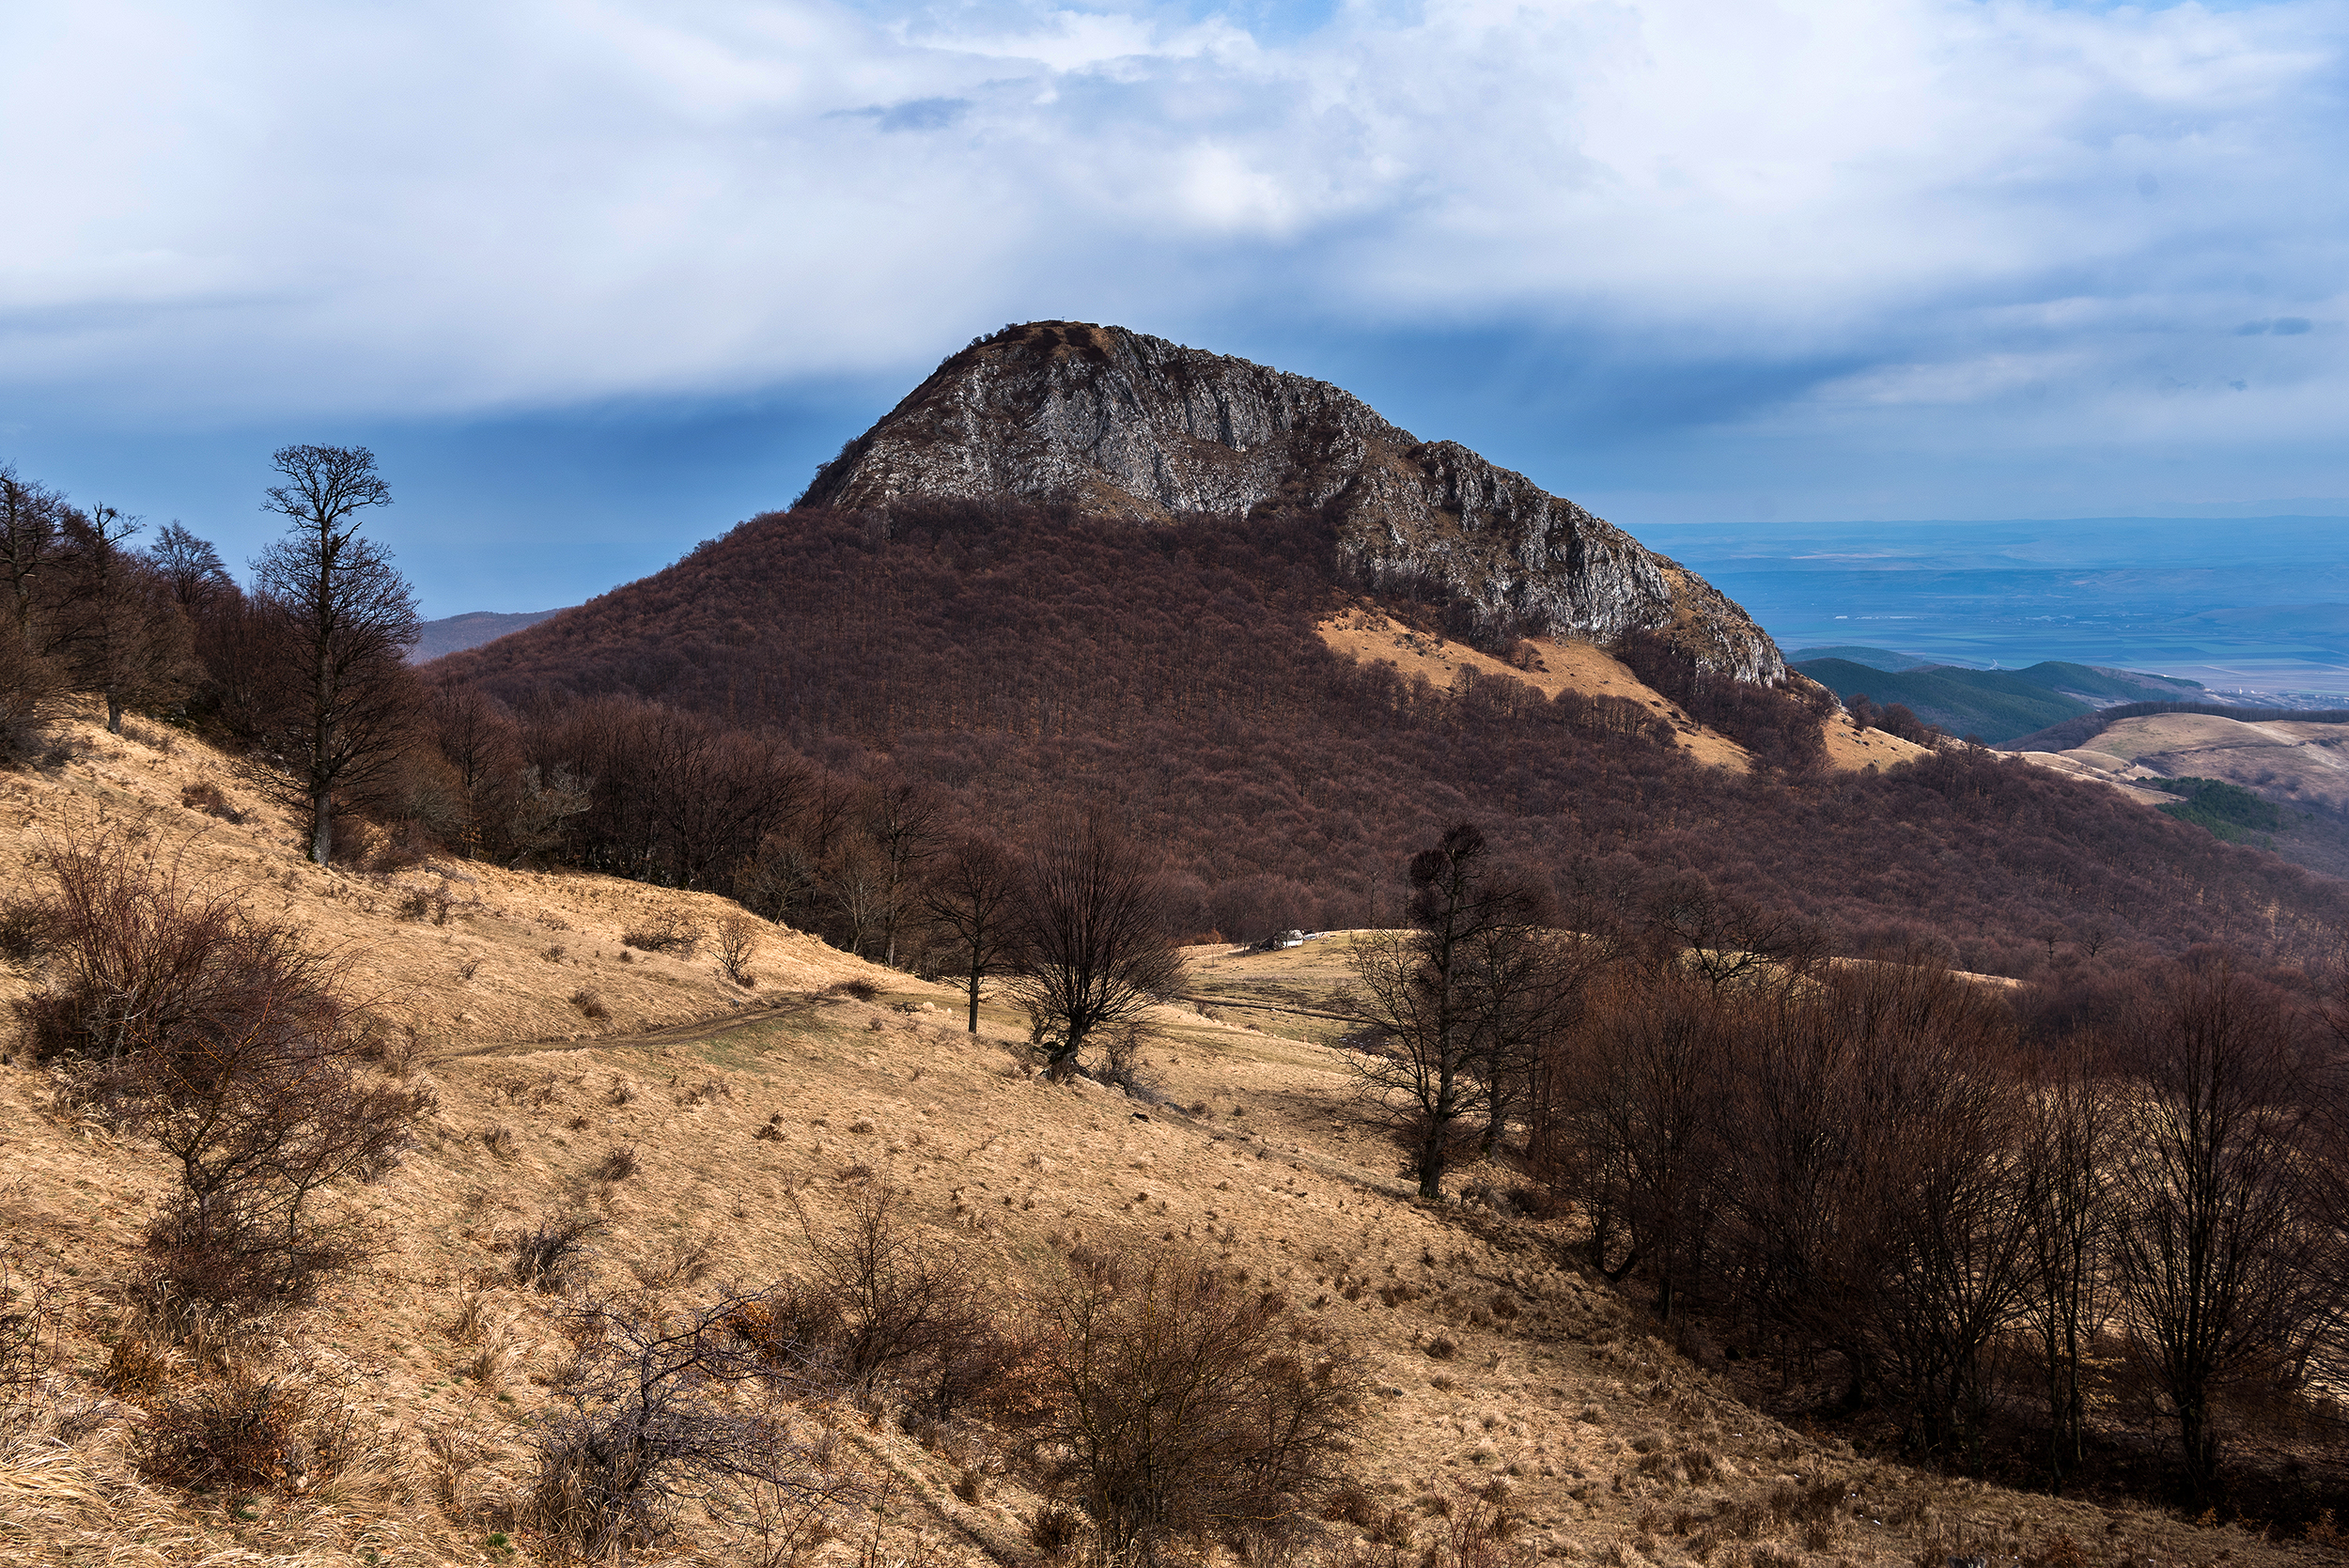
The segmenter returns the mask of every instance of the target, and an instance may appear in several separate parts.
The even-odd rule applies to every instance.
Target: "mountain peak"
[[[892,411],[821,469],[797,505],[871,509],[907,499],[1062,499],[1090,513],[1147,523],[1188,513],[1247,515],[1267,505],[1324,508],[1336,524],[1339,566],[1370,590],[1439,590],[1465,611],[1482,641],[1544,633],[1608,642],[1636,629],[1661,631],[1711,669],[1749,681],[1775,680],[1785,669],[1778,648],[1739,608],[1702,580],[1577,505],[1451,442],[1422,442],[1333,384],[1112,326],[1050,320],[1008,327],[950,357]]]

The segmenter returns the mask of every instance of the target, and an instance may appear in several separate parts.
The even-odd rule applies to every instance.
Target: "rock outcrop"
[[[1336,520],[1339,567],[1368,589],[1436,590],[1466,609],[1484,639],[1544,633],[1609,643],[1637,629],[1661,631],[1711,669],[1749,681],[1775,680],[1785,672],[1778,647],[1739,608],[1701,579],[1577,505],[1451,442],[1422,442],[1333,385],[1112,327],[1050,321],[1007,329],[954,355],[895,409],[820,471],[799,504],[866,508],[911,498],[1062,498],[1094,513],[1149,522],[1182,513],[1246,515],[1268,503],[1326,507]]]

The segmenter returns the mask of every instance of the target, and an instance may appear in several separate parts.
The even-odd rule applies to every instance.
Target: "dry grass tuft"
[[[512,1278],[518,1283],[544,1294],[566,1294],[579,1281],[592,1259],[587,1243],[604,1229],[604,1222],[592,1216],[574,1213],[548,1216],[513,1238]]]

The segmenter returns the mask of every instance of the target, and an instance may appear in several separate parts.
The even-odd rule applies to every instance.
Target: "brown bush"
[[[175,1370],[171,1358],[144,1331],[124,1332],[111,1346],[103,1378],[104,1386],[118,1398],[132,1404],[144,1405],[154,1402],[173,1381]]]
[[[729,913],[717,924],[713,951],[726,978],[746,988],[754,985],[754,978],[747,967],[756,942],[757,923],[746,914]]]
[[[1271,1299],[1249,1290],[1205,1259],[1164,1253],[1141,1257],[1073,1256],[1064,1281],[1038,1305],[1052,1332],[1045,1343],[1054,1396],[1042,1430],[1070,1456],[1065,1468],[1043,1481],[1071,1494],[1095,1522],[1099,1554],[1109,1560],[1149,1561],[1176,1541],[1261,1531],[1287,1520],[1294,1503],[1331,1482],[1327,1463],[1344,1448],[1362,1379],[1359,1363],[1346,1346],[1308,1346]]]
[[[39,899],[13,897],[0,901],[0,958],[14,963],[27,963],[45,955],[54,944],[54,931],[58,913],[49,903]]]
[[[591,1299],[571,1310],[565,1328],[581,1353],[556,1389],[557,1408],[538,1429],[537,1474],[530,1494],[529,1514],[558,1559],[599,1560],[667,1539],[689,1504],[785,1550],[762,1553],[762,1560],[793,1561],[790,1547],[817,1534],[827,1509],[860,1498],[865,1489],[828,1429],[805,1430],[768,1385],[768,1364],[734,1327],[759,1298],[737,1296],[679,1314]]]
[[[583,987],[574,991],[568,999],[569,1002],[587,1018],[599,1021],[610,1018],[610,1010],[598,992],[590,988]]]
[[[686,915],[669,912],[625,932],[621,939],[623,946],[655,954],[674,952],[689,955],[704,938],[705,932],[700,923]]]
[[[182,805],[233,824],[241,824],[246,815],[231,806],[226,795],[215,783],[208,780],[189,784],[181,787]]]
[[[868,1402],[885,1385],[934,1412],[977,1393],[973,1374],[977,1362],[996,1359],[991,1324],[982,1308],[977,1276],[970,1259],[951,1238],[917,1227],[905,1212],[902,1192],[879,1183],[856,1191],[838,1205],[838,1220],[819,1226],[804,1207],[798,1210],[813,1264],[812,1288],[828,1293],[839,1326],[829,1353],[837,1375]]]
[[[1029,1519],[1026,1533],[1031,1543],[1046,1561],[1057,1561],[1066,1559],[1080,1545],[1087,1532],[1083,1517],[1075,1511],[1056,1503],[1047,1503],[1035,1511]]]
[[[49,854],[60,974],[51,987],[14,1004],[21,1033],[36,1060],[61,1064],[71,1098],[111,1126],[152,1139],[175,1163],[179,1186],[149,1230],[150,1285],[171,1298],[248,1306],[304,1296],[322,1274],[367,1253],[374,1244],[357,1224],[318,1218],[314,1199],[345,1178],[368,1182],[395,1166],[435,1097],[428,1089],[397,1083],[377,1066],[381,1045],[342,998],[343,969],[303,947],[298,928],[247,915],[236,893],[186,887],[172,862],[134,857],[126,842],[105,834],[54,845]]]
[[[636,1174],[639,1169],[639,1161],[635,1145],[616,1145],[605,1154],[591,1169],[591,1173],[596,1179],[606,1182],[619,1182]]]
[[[138,1466],[150,1478],[184,1485],[242,1492],[274,1488],[299,1490],[334,1474],[349,1461],[354,1443],[352,1416],[335,1401],[300,1382],[265,1381],[249,1373],[234,1372],[200,1386],[189,1398],[169,1403],[157,1411],[138,1440]]]

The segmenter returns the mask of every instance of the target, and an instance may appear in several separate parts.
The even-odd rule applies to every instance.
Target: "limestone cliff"
[[[1778,647],[1738,607],[1705,582],[1585,510],[1450,442],[1423,442],[1331,384],[1112,327],[1050,321],[1008,329],[953,356],[895,409],[821,470],[799,504],[874,508],[902,498],[1059,497],[1093,512],[1148,522],[1189,511],[1243,516],[1268,502],[1328,507],[1337,521],[1339,566],[1366,588],[1436,587],[1468,608],[1484,636],[1544,633],[1609,642],[1632,629],[1657,629],[1684,645],[1707,667],[1747,680],[1775,680],[1784,670]]]

